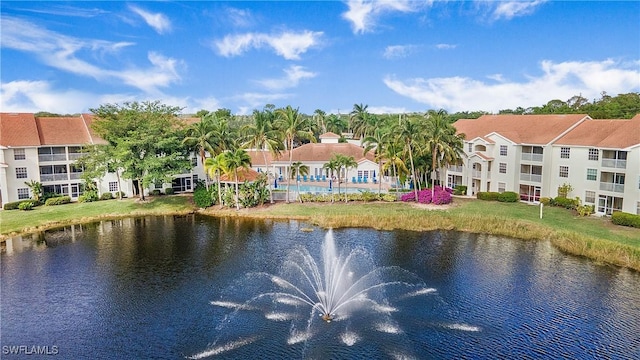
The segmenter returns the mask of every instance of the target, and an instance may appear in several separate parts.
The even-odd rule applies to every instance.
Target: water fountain
[[[287,345],[307,344],[322,333],[334,333],[337,341],[347,346],[352,346],[364,338],[363,334],[369,331],[386,334],[402,334],[402,330],[390,315],[399,310],[390,304],[390,298],[401,299],[429,294],[436,290],[427,287],[413,274],[398,267],[376,266],[368,252],[362,247],[340,252],[336,246],[333,233],[330,229],[325,236],[318,262],[306,247],[294,248],[283,262],[277,275],[263,272],[247,274],[241,282],[253,295],[247,301],[223,300],[210,302],[214,306],[231,309],[219,327],[221,332],[242,313],[262,314],[266,320],[290,323]],[[262,336],[244,334],[240,339],[227,340],[221,346],[219,338],[205,351],[189,358],[197,359],[214,355],[258,341]],[[326,327],[337,326],[341,329],[331,329]],[[342,325],[330,324],[338,322]]]

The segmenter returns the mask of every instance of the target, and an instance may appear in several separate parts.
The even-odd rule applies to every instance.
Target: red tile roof
[[[36,122],[41,144],[46,145],[86,144],[92,143],[85,123],[81,117],[37,117]]]
[[[488,140],[487,136],[493,133],[498,134],[518,144],[537,144],[542,145],[547,144],[584,119],[589,119],[587,115],[581,114],[570,114],[568,115],[484,115],[477,119],[463,119],[456,121],[453,125],[457,130],[458,133],[464,133],[466,139],[472,139],[477,137],[481,137]]]
[[[320,139],[326,138],[329,139],[339,139],[340,137],[340,136],[332,132],[327,132],[319,136]]]
[[[0,146],[10,146],[14,147],[27,146],[39,146],[41,144],[35,119],[34,114],[30,113],[0,113]]]
[[[588,146],[600,148],[609,148],[622,149],[638,145],[640,145],[640,114],[632,119],[596,120],[590,119],[584,122],[559,139],[555,144],[566,145]]]
[[[369,151],[365,156],[363,148],[354,144],[346,143],[308,143],[292,150],[292,161],[311,162],[326,162],[330,160],[334,154],[342,154],[346,156],[352,156],[358,162],[365,158],[375,163],[375,157],[373,151]],[[285,150],[278,159],[273,161],[289,161],[289,152]]]
[[[238,168],[237,172],[238,178],[238,183],[248,182],[252,182],[256,180],[261,174],[252,169],[242,168]],[[233,174],[229,176],[225,174],[220,176],[220,182],[231,183],[235,183],[235,178]]]

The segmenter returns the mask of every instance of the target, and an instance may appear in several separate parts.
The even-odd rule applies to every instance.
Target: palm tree
[[[220,175],[224,168],[223,159],[223,154],[218,154],[217,156],[212,158],[208,158],[205,160],[204,167],[206,172],[210,178],[215,178],[217,182],[218,192],[218,196],[219,206],[221,207],[223,206],[222,201],[222,192],[220,180]]]
[[[254,123],[246,126],[241,129],[244,136],[244,141],[243,146],[251,147],[260,150],[263,156],[267,178],[267,186],[270,197],[270,203],[273,203],[273,194],[268,177],[269,173],[265,149],[270,152],[273,156],[279,156],[283,147],[283,142],[281,138],[281,133],[274,129],[274,122],[275,118],[273,112],[266,108],[262,111],[254,110],[253,115]]]
[[[430,149],[432,162],[432,195],[435,195],[435,174],[438,167],[438,156],[443,161],[443,165],[449,165],[460,161],[463,151],[464,134],[457,135],[455,127],[446,120],[446,112],[442,109],[438,111],[431,111],[426,114],[426,131],[424,132],[426,148]]]
[[[396,139],[390,139],[385,145],[382,152],[383,156],[387,161],[384,163],[382,168],[383,172],[387,172],[391,170],[394,178],[397,180],[400,174],[408,174],[409,172],[403,160],[400,156],[402,152],[403,145]]]
[[[227,151],[222,154],[222,161],[224,169],[225,174],[229,177],[233,173],[235,184],[235,197],[236,209],[239,210],[240,208],[239,198],[238,171],[239,168],[248,169],[251,165],[251,159],[247,152],[241,148],[237,148],[239,149]]]
[[[213,155],[214,152],[213,147],[211,142],[214,137],[213,121],[210,112],[210,114],[202,116],[200,121],[190,125],[187,129],[186,137],[182,141],[182,143],[192,148],[199,153],[201,161],[204,165],[206,155],[206,151]]]
[[[296,178],[297,189],[298,197],[299,201],[302,202],[300,196],[299,175],[304,176],[308,175],[309,173],[309,166],[305,165],[301,162],[297,161],[291,164],[291,179]]]
[[[338,135],[340,135],[348,129],[348,122],[341,117],[335,114],[332,114],[327,117],[326,122],[326,131],[332,132]]]
[[[28,182],[24,182],[32,192],[34,201],[39,203],[42,195],[43,187],[41,183],[34,180],[32,180]]]
[[[344,167],[345,169],[345,202],[348,202],[348,190],[347,192],[348,184],[348,172],[350,168],[354,168],[358,166],[357,162],[353,156],[347,156],[340,154],[336,154],[337,160],[338,163],[340,168]]]
[[[371,150],[375,149],[375,158],[378,163],[378,171],[380,177],[382,173],[382,165],[384,157],[384,148],[387,143],[389,139],[390,133],[388,129],[380,128],[376,128],[372,135],[368,136],[363,139],[363,143],[365,147],[364,152],[365,156]],[[380,180],[378,183],[378,193],[381,194],[381,187],[382,183]]]
[[[289,105],[285,108],[280,108],[275,111],[277,118],[275,124],[283,133],[285,140],[286,147],[289,152],[289,167],[287,171],[291,172],[292,161],[292,152],[294,145],[294,141],[298,139],[307,139],[316,142],[312,132],[308,130],[308,125],[305,117],[302,116],[297,108],[295,110]],[[290,181],[287,181],[287,190],[286,201],[289,202],[290,185]],[[290,174],[286,177],[290,180]]]
[[[338,171],[338,180],[337,184],[338,188],[338,194],[340,194],[340,173],[339,175],[340,165],[336,157],[336,155],[334,155],[327,163],[323,164],[323,168],[329,170],[329,173],[330,179],[333,179],[334,172]],[[333,190],[331,193],[331,199],[333,203]]]
[[[326,113],[322,110],[317,108],[314,112],[314,116],[315,122],[316,122],[321,133],[326,133],[327,131],[327,127],[325,123],[325,119]]]
[[[357,134],[360,132],[367,120],[370,114],[368,112],[368,105],[358,104],[354,104],[353,109],[350,113],[350,127],[353,134],[354,138],[357,138]]]
[[[397,134],[399,138],[404,140],[405,149],[409,155],[411,167],[411,180],[414,186],[414,190],[416,201],[418,198],[418,189],[419,185],[416,177],[416,173],[413,158],[413,150],[414,146],[421,148],[415,144],[421,139],[421,135],[424,127],[418,118],[414,117],[410,117],[401,122],[397,128]]]

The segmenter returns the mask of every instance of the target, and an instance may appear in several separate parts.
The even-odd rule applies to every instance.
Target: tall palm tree
[[[367,119],[370,115],[368,111],[368,105],[364,105],[362,104],[354,104],[352,110],[349,115],[350,124],[350,128],[353,133],[354,138],[358,138],[356,134],[360,132],[360,130],[364,125],[366,123]]]
[[[312,132],[308,130],[309,127],[305,118],[296,107],[294,110],[289,104],[286,108],[280,108],[275,111],[277,118],[275,124],[277,128],[281,130],[284,136],[286,147],[289,152],[289,166],[287,170],[290,174],[292,164],[292,152],[294,145],[294,141],[300,139],[307,139],[316,142]],[[290,181],[287,181],[287,190],[286,201],[289,202],[290,185]],[[286,176],[290,180],[290,175]]]
[[[211,142],[214,136],[213,121],[209,113],[208,115],[202,116],[200,121],[192,124],[187,127],[186,137],[182,141],[182,143],[192,148],[199,153],[201,163],[205,163],[206,151],[213,155],[214,151]]]
[[[224,169],[225,174],[229,177],[233,173],[235,184],[235,197],[236,209],[239,210],[240,206],[239,199],[238,168],[247,169],[251,166],[251,159],[247,152],[241,148],[237,148],[239,149],[227,151],[222,154],[222,161]]]
[[[314,116],[315,122],[316,122],[321,133],[326,133],[327,131],[327,127],[325,122],[325,118],[326,114],[323,110],[319,109],[314,110]]]
[[[418,190],[419,184],[416,177],[416,173],[413,158],[414,148],[420,148],[419,144],[424,128],[424,127],[419,118],[413,117],[409,117],[400,122],[397,128],[397,134],[399,138],[404,140],[405,149],[409,155],[411,167],[411,180],[414,186],[414,193],[417,201],[418,196]]]
[[[349,169],[354,168],[356,168],[358,165],[354,157],[352,156],[347,156],[340,154],[336,154],[340,168],[344,167],[345,169],[345,202],[348,202],[348,190],[347,192],[348,184],[348,173]]]
[[[368,136],[363,139],[364,149],[364,156],[371,150],[375,149],[375,158],[378,163],[378,176],[381,176],[382,172],[382,165],[384,158],[384,149],[385,145],[389,142],[390,132],[387,128],[376,128],[372,135]],[[381,194],[381,187],[382,183],[380,180],[378,183],[378,193]]]
[[[402,152],[403,148],[403,144],[397,139],[390,139],[385,145],[382,152],[383,156],[387,161],[384,163],[382,168],[383,172],[389,172],[390,169],[393,177],[397,182],[400,175],[409,173],[405,163],[401,157]]]
[[[438,157],[443,161],[442,165],[448,165],[459,162],[463,152],[464,134],[456,134],[456,128],[446,120],[446,111],[442,110],[437,111],[431,111],[425,114],[426,120],[426,125],[424,135],[426,148],[430,149],[432,164],[432,195],[435,195],[435,174],[438,167]]]
[[[332,132],[338,135],[340,135],[348,129],[348,122],[341,117],[335,114],[332,114],[327,117],[326,122],[326,131]]]
[[[215,178],[217,183],[218,192],[218,196],[219,206],[221,207],[223,206],[222,201],[222,192],[220,180],[220,175],[224,168],[223,158],[224,154],[219,154],[212,158],[208,158],[205,160],[204,167],[206,172],[210,178]]]
[[[261,151],[263,157],[266,170],[267,182],[267,186],[270,197],[270,203],[273,203],[273,196],[271,184],[268,178],[269,174],[269,165],[267,164],[266,151],[269,151],[274,157],[280,155],[283,147],[283,141],[281,137],[281,133],[274,128],[275,117],[273,111],[265,107],[264,111],[253,110],[253,124],[246,125],[242,129],[244,140],[243,147],[251,147]]]
[[[291,164],[291,176],[290,180],[296,179],[298,198],[301,203],[302,201],[300,197],[300,185],[299,176],[305,176],[309,174],[309,166],[306,165],[299,161],[297,161]]]

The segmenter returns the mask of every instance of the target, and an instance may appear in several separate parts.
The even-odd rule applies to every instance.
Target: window
[[[569,167],[567,166],[560,166],[559,169],[559,176],[565,178],[567,178],[569,173]]]
[[[507,156],[507,146],[505,145],[500,145],[500,156]]]
[[[563,159],[569,159],[570,157],[570,148],[566,147],[562,147],[561,149],[560,156]]]
[[[14,149],[14,160],[26,160],[25,149]]]
[[[506,174],[507,170],[507,164],[505,163],[499,163],[499,173]]]
[[[25,199],[29,199],[29,188],[18,188],[17,191],[18,195],[18,199],[21,200]]]
[[[16,178],[19,179],[23,179],[28,177],[27,174],[27,168],[25,167],[19,167],[17,168],[16,169]]]
[[[468,143],[468,151],[470,154],[473,150],[473,143],[469,142],[471,143]]]
[[[198,157],[192,157],[191,160],[191,164],[193,167],[197,167],[198,165]]]
[[[498,192],[501,193],[505,192],[506,188],[506,183],[502,182],[498,182]]]
[[[112,192],[117,192],[118,190],[118,183],[116,182],[109,182],[109,191]]]
[[[588,151],[588,160],[595,160],[595,161],[599,160],[599,150],[594,148],[590,148]]]
[[[594,181],[598,180],[597,179],[597,169],[587,169],[587,180]]]
[[[585,203],[594,204],[595,202],[596,193],[593,191],[585,191]]]

